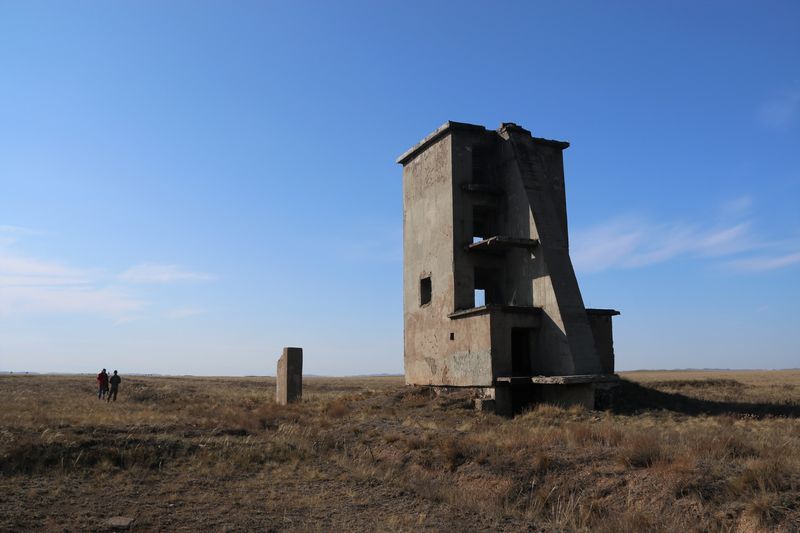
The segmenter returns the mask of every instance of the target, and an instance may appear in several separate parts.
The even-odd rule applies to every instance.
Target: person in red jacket
[[[108,392],[109,384],[109,377],[105,369],[101,369],[103,370],[97,375],[98,395],[98,399],[103,399]]]

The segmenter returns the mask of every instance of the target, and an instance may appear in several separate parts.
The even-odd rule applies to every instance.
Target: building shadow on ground
[[[755,403],[705,400],[678,393],[666,392],[623,379],[616,386],[608,390],[597,391],[596,409],[611,411],[616,414],[631,415],[647,411],[665,410],[688,415],[725,415],[763,417],[779,417],[800,418],[800,405],[792,403],[785,404],[761,402]]]

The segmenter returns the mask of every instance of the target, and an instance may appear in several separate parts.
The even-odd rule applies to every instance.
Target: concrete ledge
[[[487,314],[494,312],[540,315],[543,308],[531,306],[523,306],[493,305],[491,304],[472,308],[458,310],[448,315],[448,318],[453,319],[458,319],[476,315]]]
[[[468,251],[503,251],[509,248],[534,248],[539,245],[539,241],[535,239],[517,238],[506,236],[494,236],[474,243],[468,244],[465,249]]]
[[[621,314],[621,312],[617,310],[611,309],[587,308],[586,309],[587,314],[592,315],[599,315],[616,316]]]

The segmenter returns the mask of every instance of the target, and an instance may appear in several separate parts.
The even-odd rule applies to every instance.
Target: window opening
[[[426,305],[431,302],[432,294],[432,286],[430,277],[420,279],[420,306]]]
[[[493,209],[482,206],[473,206],[472,211],[473,226],[472,231],[472,242],[474,243],[496,235],[496,230],[494,222],[496,214]]]

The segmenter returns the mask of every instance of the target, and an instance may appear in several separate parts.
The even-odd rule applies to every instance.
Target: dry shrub
[[[446,468],[451,472],[455,471],[458,467],[466,461],[468,455],[465,448],[459,440],[451,436],[440,443],[440,447]]]
[[[553,420],[562,419],[565,414],[565,409],[558,405],[546,403],[536,404],[526,415],[527,416],[547,420]]]
[[[633,508],[626,508],[620,513],[614,513],[592,525],[592,531],[600,533],[636,532],[662,530],[659,528],[655,528],[653,521],[648,514],[639,509]]]
[[[540,450],[533,456],[532,463],[532,467],[535,472],[540,474],[547,471],[551,464],[551,459],[545,452]]]
[[[218,413],[219,417],[217,431],[222,434],[243,436],[260,432],[266,430],[275,430],[283,421],[296,420],[298,416],[294,406],[282,406],[272,402],[267,402],[253,409],[229,408]]]
[[[777,456],[771,458],[748,461],[741,473],[729,482],[729,488],[733,494],[738,494],[770,491],[775,492],[788,490],[792,488],[793,469],[789,463],[781,457]]]
[[[567,413],[571,414],[572,415],[578,415],[585,414],[586,412],[586,408],[584,405],[580,404],[571,404],[573,405],[569,405],[566,409]]]
[[[404,438],[406,447],[410,450],[415,450],[427,447],[429,443],[429,439],[426,434],[422,436],[418,435],[411,435]]]
[[[400,432],[391,431],[383,434],[384,441],[388,444],[392,444],[402,439],[403,436]]]
[[[652,466],[656,463],[667,459],[666,453],[662,447],[659,437],[651,432],[639,432],[626,437],[625,444],[620,450],[619,458],[625,464],[632,467],[648,467]]]
[[[604,422],[597,424],[592,424],[583,422],[570,424],[567,427],[568,434],[570,442],[575,445],[583,446],[591,444],[598,444],[604,446],[615,446],[619,444],[622,439],[623,435],[621,431],[605,420]]]
[[[418,408],[425,406],[431,401],[431,391],[422,387],[414,387],[404,390],[398,397],[399,402],[403,407]]]
[[[619,445],[623,438],[623,432],[612,424],[610,421],[603,421],[593,427],[592,438],[603,445],[609,447]]]
[[[591,505],[586,499],[586,488],[574,479],[566,480],[552,480],[541,484],[529,483],[526,490],[522,490],[517,496],[517,505],[523,504],[525,518],[547,526],[541,530],[566,531],[573,531],[586,530],[591,519]]]
[[[171,384],[153,384],[145,383],[141,381],[128,379],[123,387],[121,397],[134,402],[147,403],[170,404],[177,403],[190,396],[196,400],[199,395],[196,391],[185,390],[180,390],[175,386]]]
[[[349,407],[347,403],[341,400],[337,399],[332,401],[327,405],[325,409],[325,413],[328,417],[337,419],[345,416],[349,411]]]
[[[570,442],[576,445],[585,445],[591,443],[593,440],[592,428],[589,424],[584,422],[585,423],[575,423],[567,425],[567,430]]]
[[[695,441],[695,447],[700,454],[715,459],[734,459],[758,456],[758,452],[752,443],[752,437],[749,438],[732,426],[724,426],[716,431],[710,431],[698,436]]]
[[[754,496],[747,504],[745,511],[745,515],[755,519],[758,524],[764,528],[771,529],[782,520],[789,509],[782,500],[779,494],[762,491]]]

